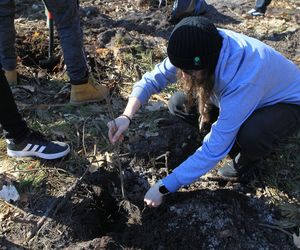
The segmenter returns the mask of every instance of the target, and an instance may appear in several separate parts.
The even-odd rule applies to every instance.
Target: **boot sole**
[[[83,104],[93,103],[102,101],[106,99],[107,98],[103,98],[101,99],[88,100],[84,101],[72,101],[70,100],[69,104],[75,106],[77,106]]]

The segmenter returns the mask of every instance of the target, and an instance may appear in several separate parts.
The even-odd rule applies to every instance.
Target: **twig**
[[[97,146],[95,143],[94,146],[93,158],[92,162],[94,162],[94,159],[96,159],[96,163],[98,167],[99,169],[100,167],[100,163],[99,165],[100,160],[97,160],[96,157],[97,150]]]
[[[169,156],[170,152],[168,150],[167,152],[155,158],[155,160],[158,160],[164,157]]]
[[[269,228],[274,229],[276,229],[290,236],[293,236],[291,233],[279,227],[274,225],[270,225],[261,223],[258,223],[258,225]]]
[[[55,211],[54,211],[53,215],[57,214],[56,213],[62,206],[65,202],[71,195],[77,186],[82,180],[85,176],[88,171],[88,166],[82,176],[78,179],[76,181],[71,187],[69,187],[67,191],[62,195],[55,198],[53,198],[53,200],[49,207],[47,209],[44,214],[37,223],[36,225],[27,235],[25,242],[28,244],[31,239],[33,238],[44,223],[52,210],[56,207]]]
[[[142,74],[140,68],[139,69],[138,65],[135,64],[134,66],[138,76],[138,79],[141,79],[142,78]]]
[[[43,216],[40,219],[37,223],[36,225],[27,235],[25,242],[28,244],[30,240],[34,237],[37,232],[41,227],[49,215],[52,210],[57,204],[59,200],[55,198],[52,199],[55,199],[50,205],[47,209]]]
[[[95,143],[94,146],[93,157],[97,156],[96,155],[97,149],[97,145]]]
[[[42,104],[34,105],[30,105],[19,103],[17,103],[17,104],[21,111],[22,110],[30,110],[43,109],[47,109],[51,107],[64,107],[69,103],[55,104]]]
[[[168,168],[168,158],[170,154],[170,151],[167,151],[167,152],[155,158],[155,162],[156,161],[164,157],[165,159],[165,163],[164,164],[167,170]]]
[[[168,164],[168,158],[170,154],[169,150],[167,153],[166,151],[165,158],[165,168],[166,168],[168,173],[169,173]]]
[[[107,138],[103,133],[101,129],[95,121],[93,121],[93,125],[97,128],[100,133],[100,134],[106,143],[107,144],[109,144],[109,140]]]
[[[91,117],[90,116],[86,119],[85,120],[83,125],[82,134],[83,134],[82,137],[82,144],[85,156],[86,154],[87,156],[87,153],[85,143],[85,128],[87,120]]]
[[[120,145],[118,141],[114,146],[116,158],[119,171],[120,180],[121,184],[121,190],[123,199],[127,200],[126,199],[124,184],[124,181],[122,168],[119,153],[120,155]],[[113,111],[110,103],[112,98],[112,94],[109,98],[106,98],[106,101],[108,112],[110,118],[113,122],[115,127],[117,127],[115,121],[115,119]],[[98,80],[100,81],[100,73],[97,66],[96,59],[95,61],[95,69],[97,73]],[[116,87],[112,90],[114,91]]]
[[[122,157],[130,155],[130,153],[122,153],[124,154],[119,154],[120,157]]]
[[[119,170],[120,178],[121,186],[121,190],[123,199],[125,199],[126,201],[127,197],[126,199],[125,188],[124,181],[123,172],[120,159],[119,155],[120,151],[120,146],[119,141],[116,146],[116,151],[117,163]]]
[[[44,227],[50,222],[47,222],[43,224],[39,229],[36,234],[36,237],[33,238],[28,241],[28,245],[32,243],[34,239],[36,241],[34,243],[35,245],[39,234],[43,228]]]
[[[69,173],[65,170],[60,168],[51,168],[47,167],[49,168],[37,168],[26,170],[9,170],[5,172],[16,173],[16,172],[19,173],[19,172],[22,173],[37,171],[48,170],[52,170],[61,171],[65,173]]]
[[[12,204],[6,201],[1,199],[2,202],[13,209],[14,209],[24,214],[24,215],[28,215],[27,212],[26,212],[20,208],[16,206],[15,206]]]
[[[125,190],[124,185],[124,181],[122,168],[119,153],[120,155],[120,143],[118,142],[116,142],[115,147],[116,158],[119,171],[121,186],[122,197],[126,200]],[[108,99],[107,102],[107,106],[110,118],[113,122],[114,123],[114,127],[117,128],[115,121],[115,119],[110,102],[110,99]]]

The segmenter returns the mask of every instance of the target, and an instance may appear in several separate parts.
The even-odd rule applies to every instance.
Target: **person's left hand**
[[[144,202],[150,207],[157,207],[162,203],[164,194],[163,194],[159,191],[159,187],[162,185],[162,181],[160,180],[148,190],[146,194],[145,193]]]

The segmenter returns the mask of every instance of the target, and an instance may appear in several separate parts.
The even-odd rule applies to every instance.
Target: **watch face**
[[[161,185],[159,188],[159,192],[162,194],[166,194],[170,192],[169,191],[164,185]]]

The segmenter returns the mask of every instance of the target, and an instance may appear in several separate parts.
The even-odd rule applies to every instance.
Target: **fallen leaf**
[[[96,51],[100,58],[106,58],[107,56],[107,55],[112,51],[106,48],[97,48]]]
[[[114,162],[113,157],[113,153],[111,153],[105,152],[105,157],[107,164],[108,167],[112,167],[113,168],[114,167],[113,160]]]
[[[40,33],[36,31],[35,31],[33,35],[33,38],[36,38],[40,36]]]

